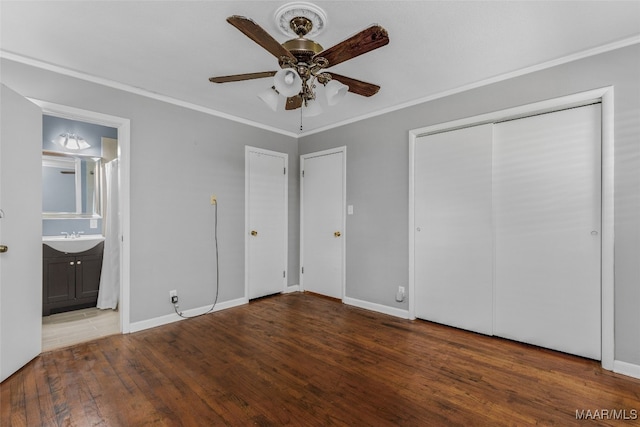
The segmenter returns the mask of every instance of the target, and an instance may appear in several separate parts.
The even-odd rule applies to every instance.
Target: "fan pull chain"
[[[302,112],[303,106],[301,106],[300,109],[300,132],[304,131],[303,130],[303,116]]]

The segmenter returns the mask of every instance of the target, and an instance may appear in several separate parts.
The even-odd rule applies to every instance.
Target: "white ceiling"
[[[288,39],[276,27],[274,12],[287,1],[2,1],[0,5],[1,24],[0,53],[6,58],[28,62],[38,61],[119,85],[123,85],[262,127],[274,128],[287,134],[300,134],[300,111],[271,111],[256,97],[257,93],[271,86],[270,78],[214,85],[207,80],[212,76],[274,70],[279,69],[275,58],[224,20],[231,15],[243,15],[251,18],[281,43]],[[329,69],[344,75],[380,85],[382,89],[373,97],[367,98],[349,93],[339,105],[326,108],[322,115],[304,119],[304,133],[355,120],[493,80],[544,64],[597,51],[601,48],[640,42],[640,1],[362,1],[314,1],[327,15],[326,28],[314,40],[327,48],[373,23],[381,24],[389,32],[389,45]]]

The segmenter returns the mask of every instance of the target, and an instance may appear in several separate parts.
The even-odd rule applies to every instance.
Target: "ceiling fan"
[[[325,21],[317,14],[317,10],[287,10],[281,17],[280,25],[284,32],[294,33],[296,37],[281,44],[251,19],[239,15],[230,16],[227,21],[278,59],[280,70],[212,77],[208,80],[214,83],[223,83],[274,77],[274,84],[267,93],[259,95],[273,110],[277,109],[278,98],[282,96],[286,97],[285,110],[294,110],[302,107],[319,108],[318,104],[310,101],[317,99],[314,89],[316,82],[325,86],[328,104],[333,105],[348,92],[367,97],[374,95],[379,91],[380,86],[326,71],[326,69],[389,44],[388,32],[381,26],[374,24],[326,50],[321,45],[307,37],[314,29],[314,25],[322,27]],[[282,20],[288,20],[288,29],[283,29],[286,25]]]

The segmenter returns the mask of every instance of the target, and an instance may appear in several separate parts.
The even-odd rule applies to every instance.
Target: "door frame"
[[[304,265],[304,178],[304,164],[305,160],[310,158],[341,153],[343,154],[342,163],[342,191],[343,193],[341,211],[342,215],[341,227],[343,231],[341,270],[342,268],[341,281],[341,301],[346,297],[346,240],[348,234],[346,228],[346,197],[347,149],[346,145],[334,148],[306,154],[300,155],[300,255],[300,291],[304,293],[304,274],[302,273]]]
[[[245,289],[244,287],[245,302],[249,302],[249,238],[250,234],[249,191],[250,164],[249,159],[249,154],[253,152],[281,158],[284,160],[285,168],[285,173],[283,174],[285,199],[284,197],[284,210],[285,214],[283,219],[284,223],[284,251],[283,256],[286,275],[283,279],[283,287],[282,292],[287,292],[288,274],[288,179],[289,173],[288,154],[250,146],[246,145],[245,148]]]
[[[120,266],[120,289],[119,302],[120,332],[124,334],[131,332],[130,325],[130,243],[129,239],[130,233],[130,120],[125,118],[105,114],[35,99],[28,99],[39,106],[44,114],[57,117],[117,128],[118,140],[120,180],[120,186],[118,194],[118,199],[121,216],[121,243]]]
[[[409,130],[409,319],[415,319],[415,302],[413,298],[415,290],[415,240],[414,236],[415,224],[414,210],[415,206],[414,194],[415,184],[414,178],[415,168],[415,145],[419,137],[440,132],[523,117],[600,102],[602,107],[601,114],[602,137],[601,141],[602,167],[601,196],[601,355],[601,366],[607,370],[614,370],[614,322],[615,318],[614,295],[614,90],[613,86],[605,87],[498,111],[416,129]]]

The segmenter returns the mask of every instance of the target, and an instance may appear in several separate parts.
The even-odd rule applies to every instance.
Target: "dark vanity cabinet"
[[[83,252],[75,253],[67,253],[56,250],[43,243],[43,315],[47,315],[71,310],[96,306],[101,274],[104,242],[100,242],[97,246]]]

